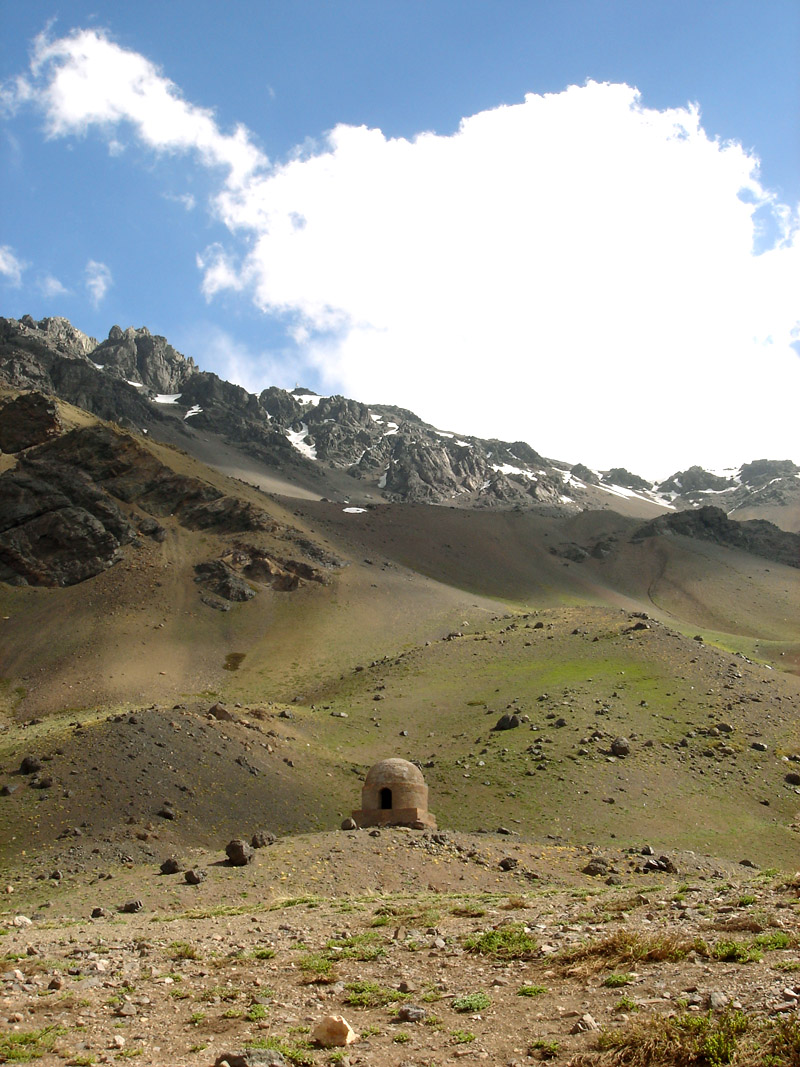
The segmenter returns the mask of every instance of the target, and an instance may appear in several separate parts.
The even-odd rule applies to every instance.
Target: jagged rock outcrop
[[[0,579],[17,584],[48,585],[71,585],[98,574],[118,559],[120,547],[133,539],[136,533],[112,499],[96,486],[84,472],[64,467],[23,461],[18,468],[0,476]]]
[[[696,538],[743,550],[789,566],[800,567],[800,534],[789,533],[764,520],[733,521],[719,508],[708,506],[693,510],[682,511],[662,516],[643,526],[634,535],[635,540],[660,535],[668,532]]]
[[[603,473],[602,481],[608,484],[617,485],[636,491],[647,492],[652,489],[652,484],[638,475],[634,474],[623,468],[613,468]]]
[[[172,472],[130,436],[110,427],[100,425],[74,430],[21,454],[16,468],[0,475],[0,580],[50,585],[70,585],[100,573],[119,557],[119,548],[136,537],[136,529],[119,504],[135,504],[150,515],[173,515],[188,528],[229,532],[274,531],[277,526],[269,516],[249,502],[226,496],[210,484]],[[156,536],[162,528],[156,523],[152,532]]]
[[[52,437],[60,435],[63,431],[61,419],[54,399],[35,392],[23,394],[9,400],[0,406],[0,452],[15,453],[42,443]]]
[[[682,472],[677,472],[658,485],[659,492],[685,495],[708,491],[720,492],[735,486],[733,479],[720,476],[707,471],[699,466],[695,465]]]

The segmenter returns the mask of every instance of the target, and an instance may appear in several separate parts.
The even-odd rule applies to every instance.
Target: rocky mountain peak
[[[108,338],[94,349],[92,356],[93,362],[104,369],[114,371],[125,380],[139,384],[159,394],[173,394],[179,391],[198,368],[192,359],[186,357],[171,346],[163,336],[151,334],[146,327],[123,329],[115,324],[109,332]]]
[[[97,345],[96,339],[88,336],[73,326],[69,320],[59,316],[43,318],[37,322],[28,314],[24,314],[16,325],[27,338],[43,341],[65,354],[73,355],[88,356]]]

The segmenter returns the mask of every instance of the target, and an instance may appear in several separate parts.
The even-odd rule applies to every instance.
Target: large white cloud
[[[254,169],[265,165],[266,160],[243,126],[237,126],[231,135],[220,130],[211,111],[185,102],[177,86],[159,72],[158,68],[142,55],[121,47],[96,30],[78,30],[67,36],[53,41],[43,34],[36,40],[30,68],[31,78],[19,78],[5,96],[20,103],[34,99],[46,112],[49,133],[54,136],[85,131],[97,125],[108,132],[113,151],[121,148],[112,131],[119,122],[130,123],[143,142],[155,151],[195,151],[204,163],[227,168],[227,181],[234,186],[247,179]]]
[[[759,182],[757,159],[737,144],[722,144],[705,134],[695,106],[653,111],[630,86],[591,83],[467,117],[453,136],[423,133],[412,140],[386,138],[380,130],[339,126],[317,147],[272,167],[246,131],[221,132],[211,113],[191,105],[144,57],[123,50],[95,32],[82,31],[56,42],[39,42],[30,79],[18,93],[42,105],[54,135],[100,126],[114,140],[129,122],[144,144],[159,151],[193,151],[203,163],[226,168],[213,208],[231,232],[228,248],[215,246],[198,254],[207,298],[225,289],[251,298],[266,312],[280,314],[300,347],[298,359],[315,365],[331,390],[411,407],[432,421],[466,432],[526,439],[548,455],[606,466],[621,464],[658,475],[692,462],[720,465],[766,455],[797,455],[795,423],[800,363],[790,343],[797,338],[800,250],[798,214],[775,201]]]

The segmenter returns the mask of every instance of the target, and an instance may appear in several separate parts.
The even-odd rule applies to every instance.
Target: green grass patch
[[[462,995],[453,999],[452,1006],[455,1011],[461,1013],[474,1013],[482,1011],[488,1008],[491,1003],[490,999],[486,993],[481,991],[471,993]]]
[[[518,996],[533,998],[546,994],[548,990],[546,987],[539,985],[532,984],[521,986],[517,991]]]
[[[482,955],[504,960],[521,959],[531,959],[538,951],[538,941],[520,924],[510,924],[484,933],[468,936],[464,941],[464,945],[469,951]]]
[[[726,939],[715,943],[711,948],[709,953],[712,958],[719,961],[742,963],[759,962],[762,958],[762,952],[755,944],[733,939]]]

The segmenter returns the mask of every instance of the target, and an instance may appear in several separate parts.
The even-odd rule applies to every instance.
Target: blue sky
[[[112,324],[149,326],[202,365],[253,389],[293,384],[411,407],[432,422],[462,432],[526,439],[544,454],[603,467],[621,464],[657,477],[695,461],[720,467],[765,455],[796,458],[798,267],[800,9],[794,1],[394,0],[88,3],[31,1],[2,10],[2,53],[0,292],[2,314],[65,315],[87,333],[103,338]]]

